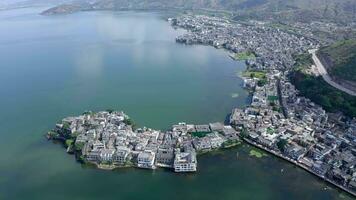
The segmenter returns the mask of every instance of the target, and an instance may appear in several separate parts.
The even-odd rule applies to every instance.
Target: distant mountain
[[[0,0],[0,8],[5,9],[9,9],[23,7],[35,6],[42,5],[53,6],[65,3],[73,3],[76,1],[74,0]]]
[[[43,13],[46,14],[56,14],[68,12],[73,12],[81,10],[109,9],[113,10],[134,9],[201,9],[224,10],[231,11],[238,14],[237,17],[248,16],[258,18],[268,18],[273,19],[305,21],[317,19],[325,19],[343,22],[356,21],[356,0],[91,0],[91,1],[62,5],[53,8]]]
[[[264,1],[264,3],[256,4],[252,9],[251,7],[242,14],[263,19],[267,18],[277,20],[289,20],[307,22],[314,20],[325,20],[339,22],[343,22],[347,23],[356,21],[356,0],[245,0],[246,3],[250,3],[256,1]],[[239,4],[240,7],[243,4]]]

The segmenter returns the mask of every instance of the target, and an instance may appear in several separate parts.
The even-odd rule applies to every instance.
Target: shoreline
[[[176,20],[173,26],[177,26],[192,32],[188,34],[177,37],[176,42],[188,45],[206,45],[214,47],[217,49],[223,49],[229,52],[229,58],[235,61],[242,61],[233,56],[233,50],[221,44],[219,38],[206,34],[201,34],[202,30],[206,30],[199,25],[209,20],[204,18],[194,17],[183,17],[183,20],[176,19]],[[289,119],[288,114],[284,104],[283,94],[280,85],[287,82],[288,84],[288,78],[284,73],[286,67],[271,69],[265,67],[267,76],[266,80],[259,85],[256,81],[249,87],[254,89],[253,94],[257,93],[257,99],[262,98],[261,91],[256,91],[255,87],[257,84],[261,88],[265,89],[264,85],[269,85],[275,87],[278,98],[279,105],[282,111],[278,111],[283,114],[286,119]],[[269,149],[265,146],[242,137],[240,136],[243,141],[260,149],[264,150],[297,166],[327,182],[341,190],[355,197],[356,196],[356,192],[352,191],[351,188],[347,188],[323,176],[316,173],[312,169],[297,162],[288,157]],[[249,124],[249,118],[246,113],[249,110],[243,109],[240,113],[236,114],[236,119],[230,120],[229,124],[233,126],[238,124],[245,128],[244,123],[248,123],[249,127],[256,125],[263,126],[260,124]],[[264,105],[260,103],[255,104],[250,104],[251,109],[264,109],[274,111],[274,107],[263,107]],[[250,63],[246,63],[246,68],[243,73],[245,73],[254,68]],[[221,26],[230,27],[230,24],[218,21],[217,23],[221,23]],[[229,35],[222,31],[220,33],[218,28],[217,32],[229,38]],[[293,95],[297,97],[296,93],[299,93],[290,88],[290,93],[297,92]],[[263,118],[263,115],[253,114],[250,116],[258,116]],[[253,127],[251,132],[258,132]],[[281,78],[285,78],[282,84],[281,82]],[[246,80],[248,79],[242,75],[243,79]],[[259,76],[258,81],[263,80]],[[303,108],[304,104],[300,104],[301,108]],[[260,135],[254,134],[263,138],[264,137]],[[293,68],[293,64],[288,67]],[[277,78],[272,78],[274,74]],[[200,31],[196,31],[194,28],[198,29]],[[272,123],[268,124],[273,127]],[[214,29],[214,25],[210,28]],[[279,74],[275,72],[279,70]],[[258,56],[263,58],[263,55]],[[275,81],[275,86],[272,82]],[[208,24],[205,28],[210,26]],[[230,42],[234,41],[232,38]],[[318,106],[314,109],[317,110]],[[305,126],[309,129],[308,125]],[[193,22],[189,22],[190,19]],[[300,119],[301,123],[302,119]]]

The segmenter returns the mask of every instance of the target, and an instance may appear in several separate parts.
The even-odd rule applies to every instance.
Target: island
[[[56,124],[55,128],[47,133],[47,138],[51,140],[61,141],[66,148],[68,153],[74,154],[77,160],[82,163],[94,165],[102,169],[113,169],[123,167],[134,167],[150,169],[154,169],[158,167],[169,168],[176,172],[195,172],[197,169],[197,155],[223,148],[229,148],[240,144],[240,139],[237,132],[230,126],[218,122],[214,123],[199,125],[187,124],[182,122],[172,126],[171,130],[164,132],[144,127],[142,128],[136,128],[130,117],[123,112],[108,110],[110,111],[92,112],[86,112],[79,116],[63,118],[60,123]]]

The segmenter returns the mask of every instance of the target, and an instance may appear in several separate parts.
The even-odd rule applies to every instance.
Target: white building
[[[195,172],[197,168],[197,166],[196,153],[192,151],[193,152],[189,152],[177,153],[174,162],[174,171],[177,172]]]
[[[93,162],[99,162],[100,160],[100,156],[101,152],[100,150],[96,150],[96,149],[91,151],[87,154],[86,158],[88,161]]]
[[[155,153],[153,152],[148,151],[144,151],[144,152],[139,153],[137,160],[137,166],[140,168],[144,168],[155,169],[154,160],[155,162]]]
[[[131,151],[127,148],[123,147],[122,148],[118,148],[114,154],[112,158],[112,161],[116,164],[122,165],[126,163],[128,156],[130,152]]]
[[[100,156],[100,160],[103,162],[112,162],[112,160],[115,150],[113,149],[104,149],[102,150],[101,151]]]
[[[218,148],[222,146],[222,144],[227,140],[222,137],[216,132],[213,133],[211,133],[207,135],[210,140],[211,149],[212,148]]]

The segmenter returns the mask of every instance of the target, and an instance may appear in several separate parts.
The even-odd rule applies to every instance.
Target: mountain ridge
[[[235,13],[237,17],[246,16],[256,18],[272,18],[277,17],[277,19],[286,20],[290,20],[305,21],[319,19],[317,20],[324,19],[346,23],[352,22],[356,22],[356,1],[348,0],[263,0],[173,0],[169,1],[163,0],[96,0],[92,1],[76,1],[72,3],[59,5],[43,12],[43,14],[65,14],[68,9],[68,13],[84,10],[107,10],[142,9],[194,9],[200,9],[223,10],[229,11]]]

